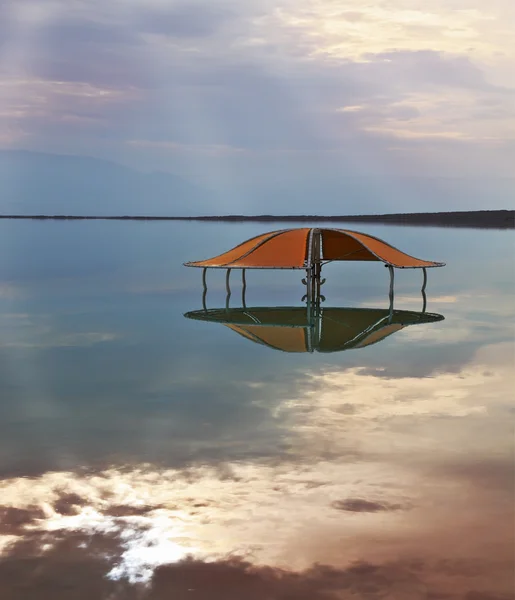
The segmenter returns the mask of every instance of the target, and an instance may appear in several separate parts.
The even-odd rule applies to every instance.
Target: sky
[[[0,6],[0,149],[18,148],[109,159],[143,171],[166,170],[227,197],[223,209],[292,208],[297,197],[303,210],[313,206],[307,198],[319,191],[325,209],[332,210],[342,189],[356,192],[356,181],[368,181],[360,201],[366,208],[423,209],[512,208],[515,185],[515,4],[510,0],[432,0],[379,0],[369,3],[346,0],[110,0],[3,0]],[[410,178],[424,182],[431,192],[419,195]],[[393,193],[381,201],[386,185]],[[250,192],[260,189],[259,201]]]

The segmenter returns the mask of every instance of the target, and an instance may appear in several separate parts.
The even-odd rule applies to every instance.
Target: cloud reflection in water
[[[196,572],[194,581],[202,581],[202,575],[240,580],[240,590],[271,590],[281,599],[280,590],[312,590],[311,598],[426,598],[433,592],[452,598],[507,598],[512,583],[513,531],[505,525],[513,520],[513,479],[509,414],[513,385],[511,343],[482,347],[471,363],[455,373],[442,373],[424,378],[389,378],[386,372],[375,373],[357,368],[339,370],[332,368],[314,373],[293,397],[282,402],[276,410],[283,420],[287,453],[279,458],[221,462],[218,466],[199,465],[181,469],[161,469],[146,463],[92,473],[50,472],[37,477],[6,479],[0,483],[3,512],[1,531],[3,561],[16,556],[21,544],[32,539],[48,556],[71,536],[75,536],[75,551],[101,537],[112,540],[113,547],[105,555],[105,576],[135,583],[153,581],[149,598],[162,585],[172,590],[181,574]],[[305,584],[297,589],[289,579],[289,570],[298,571]],[[266,568],[277,570],[271,585]],[[315,564],[329,565],[322,572]],[[370,566],[356,567],[360,560]],[[327,587],[327,576],[335,585]]]

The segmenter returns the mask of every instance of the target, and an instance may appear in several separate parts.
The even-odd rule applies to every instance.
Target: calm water
[[[184,261],[209,257],[273,226],[247,225],[104,222],[4,222],[0,226],[0,599],[101,599],[150,598],[218,600],[415,600],[422,599],[509,600],[514,590],[514,443],[513,436],[515,239],[512,232],[359,226],[418,257],[448,262],[446,268],[429,270],[427,311],[444,316],[444,320],[409,325],[374,343],[337,352],[286,353],[255,342],[223,324],[186,319],[184,313],[202,308],[201,271],[182,267]],[[388,309],[388,271],[379,264],[347,263],[325,267],[324,306]],[[249,307],[302,306],[300,272],[248,272],[246,302]],[[421,311],[421,272],[403,271],[396,274],[395,309]],[[207,308],[224,308],[226,301],[224,272],[208,272]],[[233,272],[231,307],[241,306],[241,281]]]

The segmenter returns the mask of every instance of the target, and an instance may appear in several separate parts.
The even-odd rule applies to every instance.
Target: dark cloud
[[[207,563],[191,560],[177,564],[161,567],[156,570],[148,600],[158,600],[171,596],[179,597],[189,591],[201,600],[234,600],[241,598],[252,600],[294,598],[298,600],[327,600],[331,598],[361,598],[365,592],[372,598],[381,596],[390,585],[377,566],[365,564],[359,564],[346,570],[339,570],[331,567],[317,566],[301,573],[296,573],[273,568],[257,567],[239,560],[231,560],[214,563]]]
[[[64,536],[59,534],[50,535],[34,532],[9,548],[0,559],[0,599],[5,600],[67,600],[71,598],[75,600],[107,600],[115,597],[129,600],[138,598],[137,590],[127,584],[110,581],[105,576],[114,563],[109,557],[122,552],[119,542],[115,537],[103,535],[68,534]],[[43,552],[41,547],[46,544],[50,544],[51,548]],[[114,593],[121,594],[114,597]]]
[[[71,515],[78,514],[83,506],[87,505],[87,500],[83,498],[77,494],[73,493],[63,493],[59,498],[54,504],[53,507],[54,511],[59,514],[68,516]]]
[[[9,506],[0,506],[0,535],[24,535],[26,532],[26,526],[35,524],[40,519],[44,518],[44,514],[41,508],[37,507],[31,507],[23,509]]]
[[[147,600],[160,600],[171,596],[181,598],[181,594],[193,594],[200,600],[234,600],[238,599],[259,600],[266,598],[273,600],[295,599],[300,600],[376,600],[382,598],[409,598],[413,600],[429,598],[444,598],[456,600],[477,596],[477,600],[491,600],[504,600],[506,596],[473,591],[474,579],[453,578],[445,579],[433,566],[418,560],[403,561],[380,564],[358,562],[345,568],[340,568],[318,565],[304,571],[296,572],[267,567],[257,567],[247,562],[234,560],[206,563],[189,559],[177,564],[160,567],[156,570]]]
[[[161,600],[194,598],[198,600],[308,600],[376,600],[387,598],[466,600],[509,600],[509,593],[487,588],[477,590],[475,574],[463,572],[451,575],[439,570],[438,566],[416,559],[381,563],[358,562],[342,567],[315,565],[303,571],[293,571],[267,566],[256,566],[239,558],[207,562],[191,559],[157,567],[149,586],[131,585],[125,580],[114,581],[106,577],[123,548],[117,536],[70,533],[49,535],[31,534],[24,540],[12,545],[0,560],[0,597],[4,600],[35,599],[70,600],[108,599],[131,600]],[[41,544],[50,544],[51,548],[41,553]]]
[[[202,38],[211,36],[218,32],[225,24],[236,16],[230,9],[219,5],[215,6],[211,3],[188,3],[177,5],[167,9],[148,11],[142,14],[139,26],[140,31],[163,34],[170,37],[187,38]]]
[[[81,18],[64,10],[56,12],[52,17],[34,24],[30,32],[30,38],[24,39],[24,27],[18,27],[15,20],[0,21],[0,40],[4,40],[6,52],[10,48],[15,48],[22,52],[24,59],[21,66],[17,60],[11,63],[9,54],[4,55],[4,60],[0,60],[0,75],[5,73],[11,76],[33,77],[53,81],[66,81],[115,86],[148,85],[148,77],[144,68],[145,47],[141,42],[138,32],[127,24],[113,19],[101,21],[90,18]]]
[[[59,18],[46,24],[36,31],[36,43],[57,54],[64,49],[74,45],[78,47],[84,45],[93,46],[97,45],[106,46],[125,46],[138,44],[138,37],[135,31],[126,26],[115,23],[104,23],[91,20],[66,18]]]
[[[348,414],[350,415],[355,414],[362,405],[356,404],[345,403],[339,406],[340,407],[335,408],[336,412],[343,414]]]
[[[378,502],[357,498],[350,498],[343,500],[335,501],[330,505],[334,508],[341,511],[352,512],[363,512],[368,513],[397,511],[405,508],[399,504],[392,504],[384,502]]]
[[[31,69],[34,75],[51,80],[88,83],[94,85],[103,85],[111,87],[144,87],[149,85],[149,76],[145,68],[146,48],[140,41],[136,33],[125,27],[115,24],[101,24],[92,22],[70,21],[63,20],[49,24],[37,33],[34,41],[39,51],[32,56]]]
[[[155,510],[162,508],[162,506],[156,505],[135,506],[115,505],[111,505],[102,513],[108,516],[119,518],[131,517],[136,516],[144,516]],[[168,510],[170,510],[170,506],[167,506]]]

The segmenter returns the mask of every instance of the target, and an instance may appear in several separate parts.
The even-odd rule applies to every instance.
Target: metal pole
[[[229,307],[229,302],[231,294],[231,291],[229,283],[231,269],[229,268],[226,273],[226,289],[227,293],[226,300],[226,309],[230,308]]]
[[[427,277],[427,270],[424,266],[423,271],[423,285],[421,291],[423,299],[423,302],[422,313],[426,313],[427,299],[426,293]]]
[[[242,269],[242,302],[243,308],[246,308],[246,274],[245,269]]]
[[[393,317],[394,295],[394,271],[393,266],[389,265],[388,267],[390,274],[390,287],[389,291],[390,307],[390,312],[389,319],[391,323],[391,321]]]
[[[317,228],[313,233],[313,248],[312,252],[313,270],[313,290],[314,294],[313,303],[313,312],[312,316],[313,322],[310,351],[312,352],[319,347],[321,334],[321,320],[320,303],[321,299],[320,295],[321,291],[321,232]]]
[[[315,276],[316,294],[316,300],[319,301],[320,292],[321,264],[320,265],[321,257],[321,234],[320,230],[315,230],[314,235],[314,249],[313,256]]]
[[[313,317],[314,325],[312,329],[313,335],[311,339],[312,345],[312,351],[319,348],[321,337],[321,331],[322,319],[320,303],[321,302],[320,287],[320,272],[318,272],[317,283],[317,292],[314,303]]]
[[[226,274],[226,288],[227,294],[231,294],[230,286],[229,282],[231,270],[231,268],[228,268]]]
[[[203,310],[207,311],[206,299],[207,293],[207,285],[206,278],[207,268],[203,268],[202,278],[203,288],[202,300]]]
[[[306,298],[307,310],[307,316],[308,322],[311,326],[311,310],[312,308],[311,303],[312,303],[311,296],[311,267],[306,270],[306,278],[302,280],[306,287],[306,294],[303,299]]]
[[[316,338],[317,332],[317,312],[316,307],[318,291],[317,280],[317,231],[312,229],[311,236],[311,245],[309,253],[310,261],[307,283],[308,281],[308,315],[307,346],[308,352],[312,353],[317,342]]]
[[[311,270],[311,302],[313,306],[314,309],[315,307],[317,293],[316,272],[316,267],[314,264]]]

